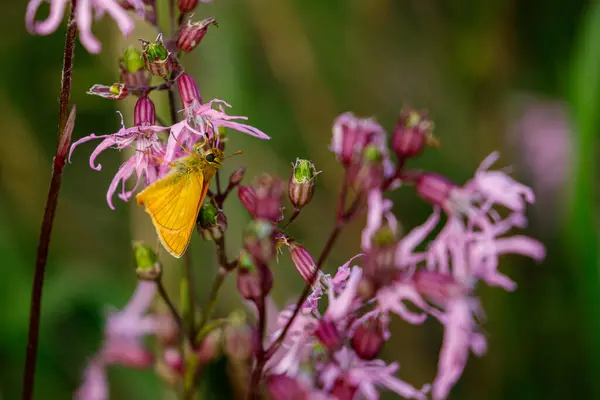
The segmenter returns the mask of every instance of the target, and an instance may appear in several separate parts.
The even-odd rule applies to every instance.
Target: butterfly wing
[[[169,253],[178,258],[182,256],[189,244],[198,213],[208,189],[208,182],[205,182],[203,173],[199,171],[185,174],[177,173],[172,173],[149,186],[135,197],[139,205],[145,205],[145,210],[151,217],[160,239],[163,245]]]

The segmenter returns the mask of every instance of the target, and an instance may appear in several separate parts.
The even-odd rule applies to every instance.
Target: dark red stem
[[[70,143],[68,136],[66,144],[63,137],[69,116],[69,108],[72,78],[72,73],[77,26],[74,17],[74,7],[72,4],[68,24],[63,57],[62,83],[60,92],[59,109],[58,140],[57,151],[53,161],[52,172],[38,244],[31,298],[27,348],[22,386],[22,400],[31,400],[33,396],[40,325],[42,296],[50,239],[59,195],[66,155],[66,151],[62,151]]]

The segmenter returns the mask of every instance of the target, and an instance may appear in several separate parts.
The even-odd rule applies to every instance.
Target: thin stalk
[[[299,216],[301,209],[299,208],[295,208],[290,218],[287,222],[283,227],[282,230],[284,230]]]
[[[74,53],[77,28],[74,18],[74,7],[72,4],[69,17],[63,55],[62,83],[59,98],[58,146],[53,162],[52,174],[38,244],[31,299],[28,338],[23,380],[22,400],[30,400],[33,396],[40,325],[42,296],[50,239],[59,195],[66,155],[73,127],[69,126],[70,132],[65,131],[69,117],[69,110]]]
[[[172,316],[176,323],[181,334],[185,332],[182,318],[167,293],[164,286],[160,280],[155,283],[157,284],[158,292],[161,297],[167,306]]]

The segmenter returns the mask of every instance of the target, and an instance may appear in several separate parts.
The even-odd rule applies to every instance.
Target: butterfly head
[[[223,151],[217,148],[212,148],[208,150],[204,151],[203,149],[200,155],[208,164],[216,168],[220,167],[224,157]]]

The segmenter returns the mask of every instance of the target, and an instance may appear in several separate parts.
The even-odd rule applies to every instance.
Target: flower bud
[[[339,160],[346,166],[356,161],[358,156],[362,153],[365,146],[374,141],[377,136],[385,136],[385,132],[381,126],[371,119],[364,119],[358,118],[351,113],[346,113],[341,115],[335,120],[333,130],[333,136],[331,146],[331,150],[337,154]]]
[[[393,229],[386,224],[384,224],[374,233],[371,239],[371,246],[366,256],[366,264],[364,270],[364,278],[369,280],[375,290],[390,283],[398,273],[396,266],[396,256],[398,240],[396,234]]]
[[[351,342],[352,347],[358,356],[365,360],[371,360],[375,359],[384,344],[383,327],[381,322],[377,319],[371,319],[357,326],[352,337]]]
[[[120,83],[115,83],[114,85],[108,86],[97,84],[93,85],[88,91],[87,94],[99,96],[107,99],[114,100],[121,100],[125,98],[128,94],[128,89],[124,84]]]
[[[270,400],[309,400],[309,395],[300,383],[295,378],[282,374],[280,375],[269,375],[266,380],[267,391],[268,391]]]
[[[259,177],[255,187],[256,199],[253,216],[258,219],[265,219],[270,221],[277,222],[282,219],[282,211],[281,206],[284,190],[284,183],[279,179],[266,174],[264,174]]]
[[[150,75],[147,70],[146,72],[144,60],[140,51],[131,45],[124,53],[119,63],[119,67],[121,76],[121,82],[127,86],[142,87],[148,86],[150,81]]]
[[[392,146],[399,159],[419,156],[427,144],[432,143],[433,122],[425,118],[425,115],[412,110],[402,110],[394,131],[392,141]]]
[[[329,352],[335,352],[339,348],[342,343],[342,339],[338,330],[335,324],[332,320],[328,319],[322,319],[318,321],[318,325],[314,333],[315,335],[323,345]]]
[[[198,215],[196,224],[198,233],[206,240],[217,240],[223,237],[223,235],[227,228],[227,219],[224,213],[216,208],[211,202],[202,206]]]
[[[257,202],[256,197],[256,192],[252,187],[240,185],[238,188],[238,197],[243,207],[252,215],[254,215],[256,203]]]
[[[159,35],[154,43],[142,41],[142,55],[147,69],[153,76],[160,76],[167,79],[169,73],[174,67],[170,52],[168,50],[165,46],[162,39],[162,35]]]
[[[415,272],[412,277],[415,288],[419,293],[433,302],[439,305],[444,305],[451,300],[466,295],[469,290],[466,286],[460,284],[453,276],[446,274],[433,271],[424,270],[420,269]]]
[[[298,158],[293,166],[293,171],[288,184],[288,191],[289,199],[296,209],[300,209],[309,203],[314,193],[315,182],[315,178],[318,173],[313,163],[307,160],[301,159]]]
[[[162,266],[155,252],[150,248],[152,247],[146,245],[142,242],[134,242],[133,247],[136,264],[136,272],[140,280],[157,280],[160,278],[162,271]]]
[[[253,256],[256,263],[261,264],[268,265],[273,257],[275,256],[275,232],[273,224],[269,221],[261,219],[257,219],[250,222],[247,226],[244,232],[244,248]]]
[[[218,27],[218,25],[215,18],[209,17],[199,22],[193,23],[190,19],[187,23],[179,32],[177,39],[177,47],[187,53],[191,52],[201,41],[205,35],[209,26],[212,24]]]
[[[134,110],[134,126],[142,126],[155,125],[155,107],[152,101],[147,96],[143,96],[138,99],[135,105]]]
[[[354,400],[357,390],[357,386],[352,384],[347,377],[338,377],[335,381],[331,390],[331,396],[337,400]]]
[[[309,283],[316,268],[316,264],[313,258],[310,254],[305,248],[295,244],[290,245],[290,255],[293,263],[300,274],[305,281]]]
[[[368,192],[373,189],[378,188],[382,185],[384,178],[383,156],[376,144],[369,144],[364,149],[361,155],[360,162],[352,165],[349,171],[350,179],[355,190]]]
[[[202,100],[199,89],[193,77],[187,73],[183,73],[178,76],[177,80],[177,84],[182,102],[185,108],[195,104],[202,104]]]
[[[424,173],[415,179],[417,193],[420,197],[434,205],[438,205],[445,209],[448,209],[448,202],[453,190],[457,188],[457,186],[445,177],[434,173]]]
[[[186,13],[191,11],[197,6],[198,0],[178,0],[178,7],[181,13]]]
[[[179,374],[183,374],[184,370],[183,358],[178,350],[174,348],[165,349],[163,356],[165,362],[168,367]]]
[[[229,182],[230,187],[234,187],[240,184],[244,177],[246,169],[245,167],[241,167],[237,169],[230,175]]]
[[[273,280],[272,274],[268,267],[261,264],[255,265],[252,256],[243,250],[238,258],[239,267],[237,270],[237,289],[241,296],[248,300],[256,302],[261,301],[262,297],[266,296],[271,291]]]
[[[114,341],[103,349],[103,360],[109,364],[119,364],[131,368],[146,368],[154,363],[154,355],[139,343],[135,341]]]

